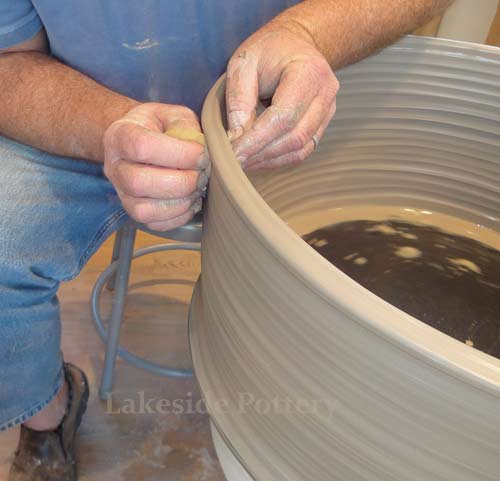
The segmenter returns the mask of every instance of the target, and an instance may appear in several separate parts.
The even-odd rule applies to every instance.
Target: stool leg
[[[100,390],[100,398],[104,400],[108,399],[110,393],[113,385],[113,377],[117,352],[119,345],[120,330],[123,317],[128,286],[130,270],[136,233],[135,223],[129,220],[124,226],[120,241],[118,266],[116,274],[115,285],[115,291],[113,299],[112,312],[108,328],[108,332],[106,342],[106,350],[104,366]]]
[[[120,248],[123,231],[123,227],[116,232],[115,237],[112,255],[111,264],[118,259],[120,254]],[[111,291],[115,289],[116,273],[113,273],[108,281],[106,288]]]

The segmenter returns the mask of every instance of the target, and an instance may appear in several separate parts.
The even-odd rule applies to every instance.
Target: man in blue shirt
[[[168,134],[174,130],[199,134],[198,114],[209,87],[227,67],[227,108],[230,139],[243,168],[270,168],[303,161],[317,144],[334,113],[337,82],[331,70],[357,60],[425,22],[446,6],[450,0],[236,0],[229,2],[218,0],[143,0],[139,3],[126,0],[0,0],[0,262],[0,430],[22,424],[20,444],[9,476],[11,481],[76,479],[73,439],[85,407],[89,391],[84,373],[73,365],[63,363],[60,351],[60,323],[57,290],[60,282],[74,277],[105,238],[125,220],[126,214],[156,230],[168,230],[188,222],[201,206],[201,196],[207,184],[210,168],[208,154],[200,143]],[[255,110],[258,99],[273,99],[270,106],[258,119]]]

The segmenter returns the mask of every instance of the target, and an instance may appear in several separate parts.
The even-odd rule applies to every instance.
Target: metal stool
[[[94,287],[91,298],[91,306],[93,318],[98,332],[106,347],[105,359],[99,394],[102,400],[106,400],[112,391],[114,370],[117,356],[137,367],[159,375],[171,377],[191,377],[193,374],[191,370],[174,369],[160,364],[148,361],[131,353],[119,345],[120,330],[123,318],[126,297],[128,289],[129,277],[132,260],[148,254],[164,251],[180,250],[199,251],[200,247],[202,224],[202,215],[198,214],[189,224],[167,232],[152,231],[142,225],[130,220],[117,232],[112,255],[112,262],[99,277]],[[103,288],[106,284],[110,290],[115,290],[113,300],[111,317],[109,323],[109,333],[105,328],[100,316],[99,301]],[[178,243],[160,244],[140,249],[134,252],[134,245],[137,229],[161,237],[178,241]]]

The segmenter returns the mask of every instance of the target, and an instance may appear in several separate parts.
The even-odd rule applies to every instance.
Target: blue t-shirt
[[[299,1],[289,0],[51,0],[0,0],[0,49],[23,42],[34,36],[44,26],[47,32],[52,55],[111,89],[141,101],[155,101],[186,105],[199,112],[204,98],[212,84],[224,71],[231,54],[244,39],[281,11]]]

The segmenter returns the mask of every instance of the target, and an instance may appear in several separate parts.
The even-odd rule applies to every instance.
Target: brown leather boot
[[[9,475],[8,481],[75,481],[77,477],[76,461],[74,455],[74,438],[86,408],[89,395],[88,381],[84,373],[77,366],[65,363],[64,368],[68,389],[69,400],[66,414],[58,427],[52,431],[37,431],[21,426],[21,434],[19,443]]]

